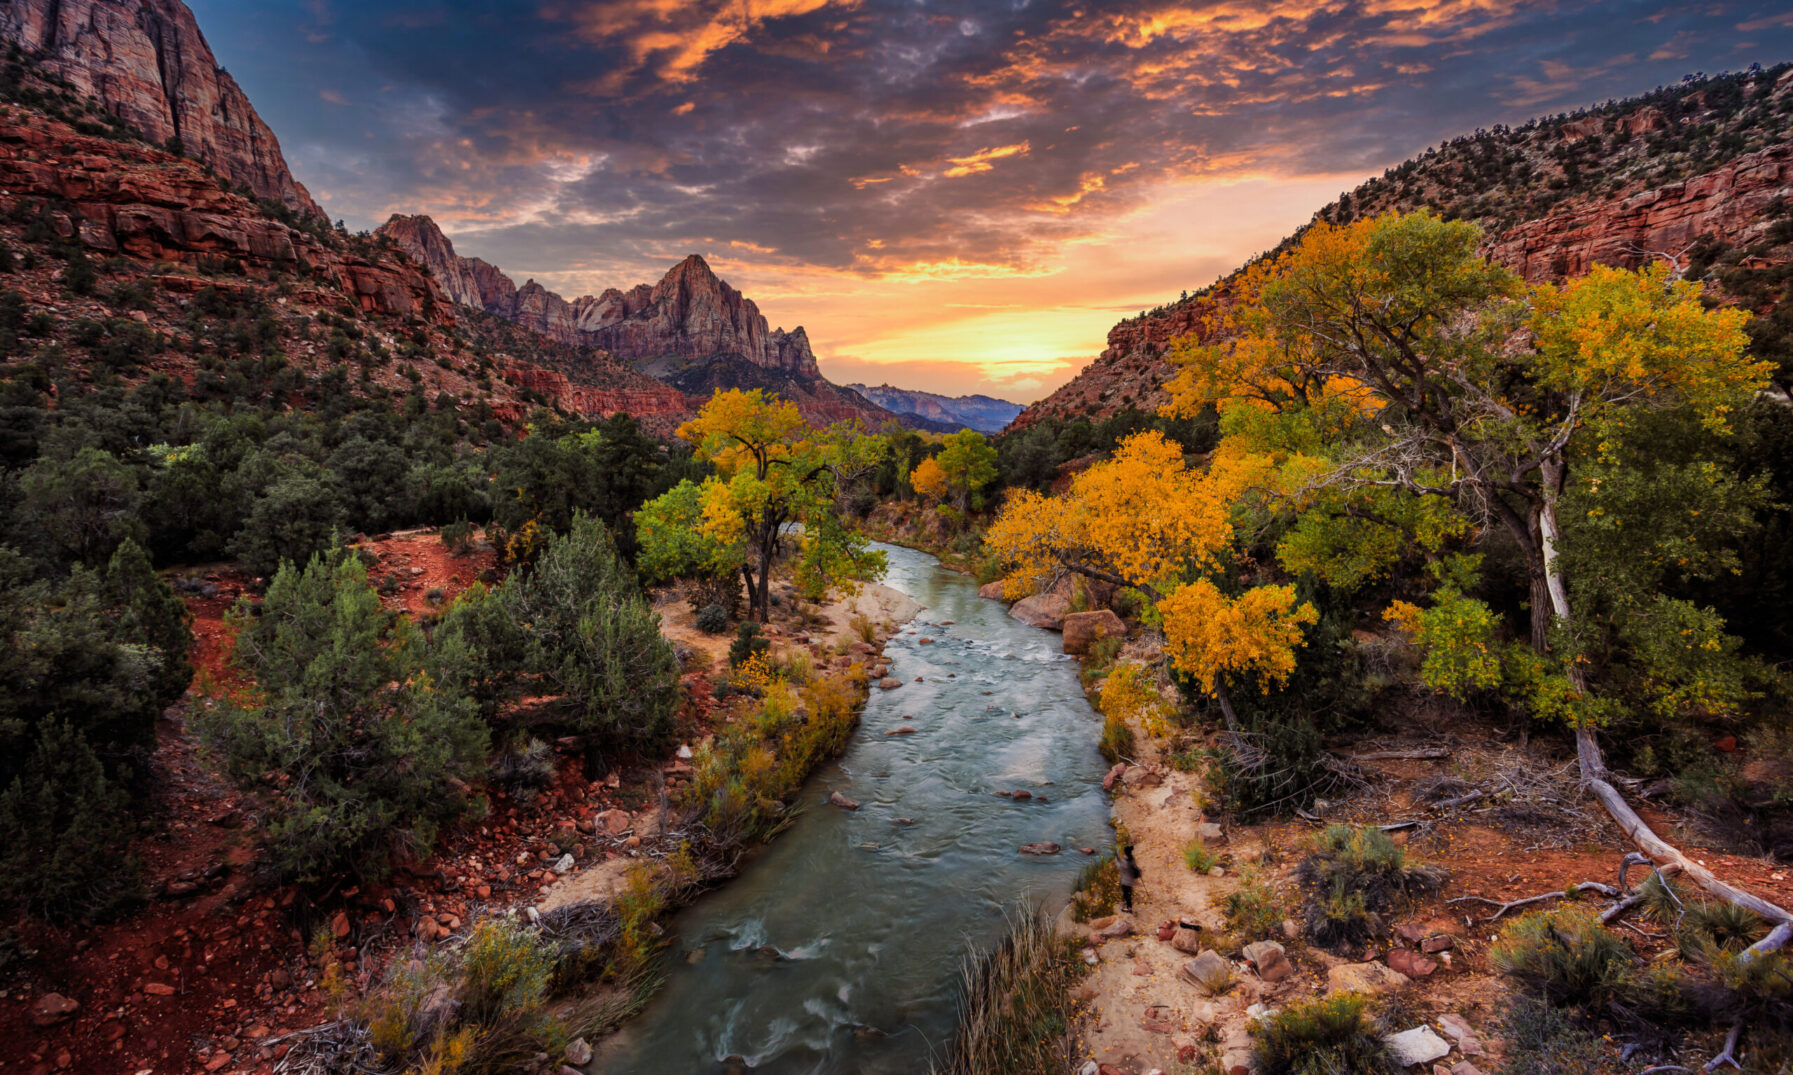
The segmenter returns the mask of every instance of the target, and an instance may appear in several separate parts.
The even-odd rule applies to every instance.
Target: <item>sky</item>
[[[1115,321],[1204,286],[1290,233],[1341,192],[1450,136],[1675,84],[1685,75],[1793,60],[1793,3],[1512,0],[1118,0],[1112,3],[896,0],[188,0],[215,52],[278,135],[294,172],[333,217],[364,230],[399,212],[432,215],[459,250],[571,297],[656,280],[681,257],[696,252],[758,304],[774,327],[805,326],[828,378],[1035,401],[1097,355]]]

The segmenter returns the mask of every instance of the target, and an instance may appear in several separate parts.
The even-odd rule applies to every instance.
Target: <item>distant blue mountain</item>
[[[1026,408],[1022,405],[983,395],[950,397],[922,391],[901,389],[887,384],[873,387],[860,384],[846,386],[882,408],[901,415],[912,415],[934,424],[972,429],[988,434],[999,432]]]

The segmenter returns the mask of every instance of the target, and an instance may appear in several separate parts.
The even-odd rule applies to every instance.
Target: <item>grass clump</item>
[[[1382,1040],[1382,1027],[1370,1009],[1369,997],[1353,993],[1341,993],[1289,1004],[1252,1028],[1254,1047],[1254,1070],[1262,1075],[1393,1075],[1400,1070]]]
[[[1617,1058],[1615,1049],[1571,1014],[1534,997],[1520,995],[1511,1002],[1501,1022],[1499,1033],[1506,1043],[1506,1060],[1492,1075],[1579,1075],[1606,1070]]]
[[[1308,934],[1316,943],[1339,950],[1360,946],[1382,932],[1382,917],[1401,907],[1415,896],[1438,891],[1446,875],[1441,869],[1407,862],[1403,849],[1378,829],[1333,825],[1316,836],[1313,850],[1298,866],[1296,875],[1304,891],[1304,919]]]
[[[292,1054],[296,1070],[347,1070],[484,1075],[530,1069],[542,1053],[558,1059],[572,1040],[616,1021],[633,1000],[628,990],[557,1005],[552,1004],[559,948],[542,930],[507,917],[490,917],[477,922],[460,949],[443,949],[396,963],[383,982],[344,1013],[340,1021],[297,1043]],[[327,982],[341,978],[333,959],[324,974]]]
[[[991,1071],[1007,1075],[1055,1075],[1072,1069],[1075,1052],[1071,1032],[1075,1014],[1071,987],[1084,972],[1074,940],[1056,935],[1049,920],[1026,908],[1011,915],[1008,932],[993,950],[964,964],[958,1030],[943,1063],[932,1065],[931,1075],[982,1075]]]
[[[1635,958],[1627,942],[1600,925],[1593,913],[1578,907],[1561,907],[1525,915],[1507,927],[1489,953],[1494,966],[1520,983],[1527,992],[1556,1007],[1576,1008],[1586,1012],[1603,1011],[1626,991]]]
[[[1220,905],[1228,932],[1247,937],[1263,937],[1272,935],[1278,931],[1287,913],[1280,895],[1254,870],[1243,875],[1241,886],[1223,898]]]
[[[1111,714],[1105,717],[1103,730],[1099,746],[1100,753],[1112,765],[1132,756],[1135,744],[1133,732],[1123,719],[1115,715]]]
[[[1072,897],[1072,914],[1075,921],[1083,922],[1113,914],[1120,898],[1119,865],[1112,854],[1105,854],[1086,864],[1079,874]]]
[[[1205,874],[1219,864],[1218,856],[1206,848],[1204,842],[1198,838],[1186,847],[1184,854],[1184,860],[1187,867],[1197,873]]]

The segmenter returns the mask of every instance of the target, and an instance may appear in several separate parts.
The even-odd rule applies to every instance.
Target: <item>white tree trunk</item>
[[[1631,840],[1658,865],[1674,865],[1712,895],[1750,910],[1776,925],[1769,935],[1751,947],[1742,957],[1747,961],[1785,946],[1793,936],[1793,914],[1777,905],[1718,879],[1713,873],[1658,837],[1609,780],[1602,752],[1592,727],[1582,724],[1576,731],[1578,761],[1582,781]],[[1556,509],[1564,472],[1562,461],[1552,461],[1543,468],[1543,504],[1540,516],[1541,544],[1546,580],[1555,615],[1567,623],[1571,622],[1569,601],[1557,554],[1560,532]],[[1585,676],[1572,661],[1566,673],[1578,689],[1586,691]]]

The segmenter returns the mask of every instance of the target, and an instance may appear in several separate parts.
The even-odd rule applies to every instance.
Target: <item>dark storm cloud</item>
[[[195,0],[201,23],[285,142],[296,169],[335,214],[367,227],[394,211],[433,213],[465,247],[517,271],[628,282],[695,248],[756,265],[866,274],[951,274],[966,264],[1025,273],[1064,241],[1087,237],[1167,183],[1209,176],[1334,173],[1379,169],[1458,132],[1641,91],[1696,69],[1716,70],[1793,57],[1793,23],[1776,4],[1520,3],[1515,0],[1382,0],[1321,4],[1241,0],[1189,3],[919,3],[914,0],[766,0],[692,4],[661,0],[545,0],[539,4]]]

